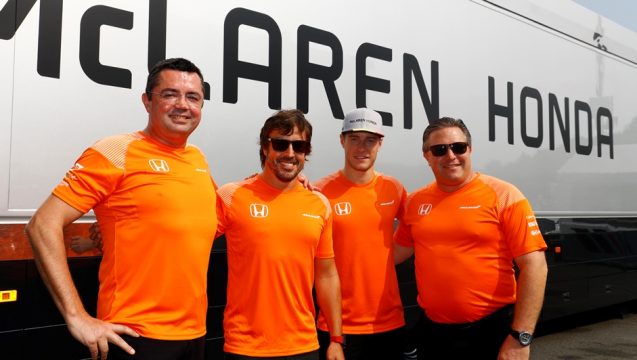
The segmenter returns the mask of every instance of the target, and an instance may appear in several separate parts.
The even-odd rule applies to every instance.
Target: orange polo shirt
[[[482,174],[477,174],[476,178],[458,190],[448,193],[439,189],[435,182],[414,192],[408,197],[403,218],[395,235],[395,241],[402,246],[413,246],[415,251],[416,278],[418,291],[418,302],[431,320],[441,323],[462,323],[476,321],[492,313],[505,305],[516,302],[516,282],[512,264],[513,258],[535,251],[547,249],[529,202],[517,188],[507,182]]]
[[[332,217],[327,199],[319,193],[307,190],[299,183],[291,190],[281,191],[267,184],[260,175],[243,181],[224,185],[218,191],[219,233],[225,233],[227,241],[228,271],[227,303],[224,315],[224,352],[257,357],[288,356],[315,350],[319,348],[315,325],[315,308],[312,296],[314,281],[315,258],[334,258],[332,246]]]
[[[315,184],[329,200],[334,214],[333,236],[335,259],[341,283],[343,333],[348,334],[370,334],[393,330],[405,324],[402,304],[399,291],[392,251],[392,239],[395,219],[400,217],[407,194],[401,183],[393,177],[376,173],[372,181],[363,185],[354,184],[339,171],[322,179]],[[318,328],[327,332],[327,325],[322,313],[319,313]]]
[[[93,208],[98,220],[103,239],[103,255],[99,272],[98,318],[109,322],[127,325],[144,337],[166,340],[184,340],[198,338],[206,334],[207,287],[207,271],[210,253],[217,225],[215,204],[216,200],[215,188],[204,156],[198,148],[189,145],[182,149],[170,148],[147,137],[141,132],[111,137],[99,141],[83,153],[61,183],[54,189],[53,194],[81,212],[87,212]]]

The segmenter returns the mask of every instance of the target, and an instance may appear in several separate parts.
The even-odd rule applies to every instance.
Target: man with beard
[[[405,339],[404,327],[405,323],[392,252],[392,237],[395,219],[400,217],[404,201],[407,196],[405,189],[397,179],[375,171],[374,165],[384,137],[381,115],[366,107],[349,111],[344,118],[340,141],[344,151],[345,163],[343,169],[325,177],[315,184],[329,200],[334,212],[333,236],[335,257],[342,288],[342,313],[343,331],[347,338],[345,352],[346,360],[382,359],[393,360],[402,358]],[[329,343],[329,335],[324,315],[320,311],[318,321],[321,356]]]
[[[224,314],[224,329],[226,360],[237,360],[270,358],[295,360],[318,359],[318,343],[315,325],[315,313],[312,292],[314,286],[319,307],[324,314],[332,340],[326,353],[329,360],[343,360],[340,285],[332,247],[332,216],[329,203],[323,195],[305,188],[297,179],[311,150],[312,127],[300,110],[283,110],[268,118],[261,130],[259,154],[263,171],[258,175],[242,181],[225,185],[218,190],[219,233],[225,233],[227,241],[228,265],[227,305]]]

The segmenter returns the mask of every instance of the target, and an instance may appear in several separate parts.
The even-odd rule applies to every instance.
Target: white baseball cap
[[[377,112],[367,108],[358,108],[347,113],[343,122],[342,133],[356,131],[363,131],[373,133],[381,136],[385,136],[382,129],[382,116]]]

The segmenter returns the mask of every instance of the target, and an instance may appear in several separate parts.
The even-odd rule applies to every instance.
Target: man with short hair
[[[306,189],[297,179],[311,150],[312,127],[300,110],[284,110],[276,113],[267,119],[261,130],[259,154],[263,171],[259,174],[246,180],[224,185],[218,191],[219,232],[226,234],[228,261],[228,277],[227,302],[224,314],[224,349],[227,360],[263,359],[318,360],[318,343],[315,325],[315,309],[312,294],[314,286],[319,307],[325,315],[326,323],[333,341],[327,350],[329,360],[343,360],[340,285],[332,247],[332,213],[327,199],[319,193]]]
[[[187,143],[188,137],[199,126],[204,98],[203,78],[199,69],[188,60],[177,58],[161,61],[151,69],[142,101],[149,115],[147,126],[144,130],[129,134],[108,137],[97,142],[83,153],[63,180],[33,216],[27,227],[27,234],[33,247],[35,260],[43,279],[74,337],[89,348],[92,359],[127,359],[133,355],[139,360],[204,359],[207,301],[206,285],[209,256],[217,226],[215,185],[212,180],[206,159],[199,149]],[[100,284],[96,319],[86,312],[70,275],[63,237],[63,228],[90,210],[94,210],[102,231],[103,253],[99,274]],[[108,342],[118,345],[109,350]]]
[[[349,360],[381,359],[394,360],[402,358],[405,333],[403,328],[405,323],[392,252],[392,237],[395,220],[400,217],[404,201],[407,195],[405,189],[397,179],[375,171],[374,165],[384,137],[381,116],[375,111],[364,107],[347,112],[339,139],[344,150],[344,165],[342,169],[319,180],[315,185],[329,200],[334,212],[333,234],[335,259],[341,282],[343,330],[346,337],[345,357]],[[318,320],[319,338],[324,350],[330,342],[325,319],[321,311]]]
[[[547,266],[544,252],[546,247],[530,204],[521,192],[511,184],[493,177],[472,171],[471,163],[472,143],[469,131],[462,120],[445,117],[431,122],[424,132],[422,151],[435,177],[434,182],[410,194],[406,202],[403,218],[395,235],[396,246],[395,253],[397,264],[415,252],[415,266],[419,305],[424,310],[420,327],[418,356],[433,359],[528,359],[533,332],[542,306],[547,274]],[[520,274],[516,279],[513,262],[517,265]]]

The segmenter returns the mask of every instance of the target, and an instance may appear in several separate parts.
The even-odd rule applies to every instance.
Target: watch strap
[[[513,329],[509,329],[509,334],[515,339],[523,346],[529,346],[531,343],[533,339],[533,335],[531,333],[524,331],[518,331]]]

